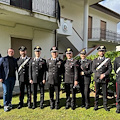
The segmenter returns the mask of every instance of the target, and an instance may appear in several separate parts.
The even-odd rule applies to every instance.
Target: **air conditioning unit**
[[[57,32],[59,35],[63,35],[68,36],[72,35],[72,20],[70,20],[65,18],[61,18],[60,21],[60,25],[58,30],[57,28]]]

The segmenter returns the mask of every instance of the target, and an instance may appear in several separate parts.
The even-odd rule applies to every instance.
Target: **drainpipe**
[[[57,19],[58,13],[58,2],[60,1],[56,0],[55,3],[55,12],[56,22],[57,24],[57,21],[58,17]],[[55,33],[55,45],[57,48],[57,28],[54,33]]]
[[[55,46],[58,47],[57,42],[57,30],[55,30]]]
[[[83,44],[83,48],[86,48],[86,52],[88,49],[88,20],[89,6],[89,0],[84,0],[84,16],[83,23],[84,21],[83,26],[83,37],[84,43]]]

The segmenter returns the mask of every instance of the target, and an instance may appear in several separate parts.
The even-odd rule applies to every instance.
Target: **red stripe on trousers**
[[[116,100],[117,98],[117,81],[116,83]],[[116,101],[116,106],[118,104]]]

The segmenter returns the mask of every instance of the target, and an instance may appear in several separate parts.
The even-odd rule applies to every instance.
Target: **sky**
[[[116,12],[120,14],[120,0],[105,0],[101,2],[100,3],[100,4]],[[120,22],[117,27],[117,32],[120,33]]]

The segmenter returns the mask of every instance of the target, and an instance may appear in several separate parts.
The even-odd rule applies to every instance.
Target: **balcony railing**
[[[55,17],[59,19],[60,19],[60,11],[59,0],[0,0],[0,4],[1,3],[14,6],[20,8],[30,10],[32,12],[39,13],[49,16]]]
[[[91,40],[103,40],[115,42],[120,42],[120,34],[116,33],[118,32],[109,31],[111,30],[106,30],[98,28],[89,28],[88,31],[88,39]]]

